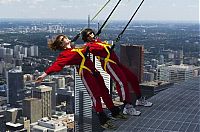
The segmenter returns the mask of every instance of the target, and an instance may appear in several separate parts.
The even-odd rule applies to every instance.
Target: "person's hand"
[[[45,72],[35,80],[35,83],[41,83],[47,75]]]
[[[115,46],[115,44],[113,44],[110,49],[109,51],[112,52],[114,50]]]
[[[77,34],[71,41],[72,42],[74,42],[80,37],[81,33],[81,32]]]
[[[41,83],[43,81],[44,77],[40,76],[35,80],[35,83]]]
[[[87,45],[86,50],[84,54],[85,58],[89,57],[87,56],[90,51],[89,52],[90,47],[88,46]]]

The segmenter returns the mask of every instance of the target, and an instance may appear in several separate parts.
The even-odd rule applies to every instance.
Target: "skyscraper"
[[[91,99],[81,79],[77,72],[75,70],[75,121],[79,121],[76,123],[75,131],[92,131],[92,104]]]
[[[159,80],[174,82],[183,81],[191,78],[194,77],[194,70],[195,70],[198,68],[194,66],[182,65],[173,65],[169,66],[161,65],[158,68],[158,75],[157,75]]]
[[[126,66],[134,73],[135,73],[138,78],[139,82],[142,82],[143,78],[144,68],[143,69],[144,63],[144,46],[140,45],[133,45],[127,44],[123,44],[121,45],[120,46],[120,62]]]
[[[6,54],[6,48],[2,47],[0,47],[0,58],[4,58],[4,57]]]
[[[33,89],[33,96],[34,98],[38,98],[41,99],[42,105],[41,110],[42,108],[42,117],[51,117],[51,111],[52,113],[51,104],[51,95],[52,87],[47,86],[43,85],[41,85]]]
[[[21,118],[19,117],[22,116],[22,108],[11,108],[13,109],[8,109],[6,112],[6,122],[9,122],[16,123],[17,119]]]
[[[37,57],[38,55],[38,46],[34,45],[30,47],[29,50],[30,51],[29,56]]]
[[[20,94],[20,89],[21,91],[24,87],[23,77],[23,73],[20,67],[18,69],[18,67],[14,69],[8,71],[7,83],[8,89],[7,98],[8,96],[8,103],[12,106],[17,106],[17,101],[19,101],[21,99]]]
[[[91,98],[88,93],[80,77],[77,73],[75,70],[75,103],[76,101],[75,108],[75,118],[76,122],[78,119],[79,123],[79,125],[77,128],[76,126],[76,131],[93,131],[94,128],[96,131],[96,126],[94,127],[93,128],[92,124],[98,124],[98,118],[97,120],[93,120],[94,116],[96,116],[96,114],[93,114],[92,109],[92,103]],[[102,75],[106,85],[109,90],[110,90],[110,76],[103,70],[99,61],[95,58],[92,58],[95,56],[91,55],[91,60],[93,60],[97,69],[101,74]],[[75,125],[77,126],[77,124]]]
[[[4,132],[5,130],[6,132],[6,119],[5,115],[0,115],[0,131]]]
[[[51,108],[54,112],[56,109],[56,100],[57,86],[55,81],[44,81],[40,84],[51,87],[52,88],[51,95]]]
[[[23,111],[23,116],[28,118],[29,119],[31,123],[33,123],[42,118],[42,108],[41,110],[42,106],[42,102],[41,99],[33,98],[27,98],[29,99],[24,99],[23,102],[23,107],[22,105]]]

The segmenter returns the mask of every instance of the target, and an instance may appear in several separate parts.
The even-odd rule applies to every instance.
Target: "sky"
[[[86,20],[89,14],[92,18],[99,10],[108,0],[0,0],[0,18],[42,18],[65,19],[81,19]],[[199,22],[199,0],[145,0],[142,6],[136,15],[134,19],[137,20],[144,20],[165,21],[194,21]],[[113,20],[129,20],[135,10],[142,0],[122,0],[116,11],[114,13],[111,18]],[[118,0],[111,0],[101,13],[94,20],[105,20],[110,12],[116,4]]]

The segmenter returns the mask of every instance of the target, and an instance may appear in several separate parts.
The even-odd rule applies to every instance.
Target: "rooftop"
[[[160,92],[154,96],[147,100],[154,103],[152,104],[155,104],[151,107],[136,107],[136,109],[141,111],[142,113],[139,117],[133,116],[129,116],[128,120],[125,121],[121,120],[114,121],[114,123],[119,128],[115,131],[118,132],[173,132],[199,132],[200,130],[200,82],[200,77],[195,77],[195,78],[187,80],[187,81],[176,84],[163,91]],[[106,130],[105,130],[104,132],[110,132]]]

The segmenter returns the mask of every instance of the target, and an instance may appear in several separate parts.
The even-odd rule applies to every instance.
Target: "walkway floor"
[[[200,77],[198,77],[176,84],[148,99],[150,101],[154,104],[153,106],[148,108],[146,107],[136,107],[136,109],[141,111],[142,112],[141,116],[135,117],[137,116],[129,116],[128,120],[124,121],[119,120],[115,122],[114,122],[118,127],[119,128],[115,131],[118,132],[200,132]],[[107,130],[103,131],[106,132],[110,132]]]

